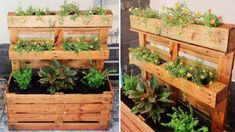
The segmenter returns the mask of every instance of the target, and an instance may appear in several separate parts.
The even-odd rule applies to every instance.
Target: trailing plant
[[[140,61],[144,61],[152,63],[159,65],[164,63],[165,61],[161,58],[156,50],[151,50],[147,48],[139,47],[137,48],[130,48],[130,52],[132,52],[132,56],[133,58],[138,60]]]
[[[88,85],[92,88],[96,88],[97,89],[101,86],[105,84],[105,79],[106,81],[109,72],[107,70],[101,71],[100,71],[95,68],[90,68],[88,72],[82,72],[86,75],[83,78],[83,82]]]
[[[123,79],[124,83],[123,88],[123,90],[126,96],[130,95],[129,94],[130,89],[131,90],[134,90],[136,87],[139,79],[139,75],[135,76],[131,74],[132,75],[124,74]]]
[[[76,42],[72,42],[72,38],[67,38],[63,44],[63,49],[67,51],[73,51],[78,52],[83,51],[94,50],[98,50],[100,47],[100,42],[98,38],[92,39],[88,41],[87,41],[85,37],[81,37],[79,38],[78,38]]]
[[[215,71],[208,68],[200,62],[195,62],[195,64],[191,65],[187,65],[185,62],[185,58],[181,57],[178,57],[174,62],[170,62],[166,67],[166,70],[170,71],[171,74],[175,77],[180,78],[184,78],[193,82],[199,85],[204,85],[211,84],[217,79],[217,75]]]
[[[25,10],[21,8],[22,7],[17,8],[16,12],[16,16],[30,16],[35,15],[35,16],[50,15],[54,13],[48,9],[50,8],[35,8],[31,6],[29,7]]]
[[[147,114],[149,119],[151,117],[155,124],[157,121],[160,122],[161,116],[161,114],[165,112],[165,107],[169,105],[172,101],[170,99],[170,94],[171,94],[164,85],[159,84],[155,77],[153,76],[152,76],[149,82],[143,79],[140,79],[138,83],[136,88],[132,90],[130,90],[129,94],[129,98],[133,100],[135,104],[136,105],[132,108],[132,112],[134,113]]]
[[[198,128],[198,125],[199,121],[193,117],[193,111],[191,106],[189,106],[190,112],[190,113],[185,112],[179,107],[178,109],[173,107],[172,110],[173,108],[174,113],[172,114],[168,114],[169,117],[171,117],[171,121],[168,123],[160,123],[164,126],[172,128],[174,132],[208,132],[208,128],[204,126],[200,128]]]
[[[21,52],[25,51],[26,52],[31,52],[29,51],[37,52],[48,51],[52,51],[53,49],[53,44],[48,41],[38,42],[34,42],[27,40],[19,40],[16,44],[15,49],[16,51]]]
[[[79,18],[80,14],[80,10],[79,5],[76,1],[68,2],[66,1],[68,0],[65,0],[63,4],[63,5],[60,6],[60,12],[59,10],[60,20],[61,25],[64,21],[64,17],[66,16],[70,16],[71,20],[74,20],[75,21],[78,16]]]
[[[75,85],[75,81],[79,78],[76,77],[77,73],[77,71],[70,68],[70,67],[60,64],[58,61],[54,60],[53,60],[50,66],[46,66],[41,68],[40,69],[39,73],[38,73],[41,78],[39,81],[40,83],[44,85],[48,85],[49,86],[47,90],[51,93],[49,94],[55,94],[55,92],[60,90],[63,89],[65,90],[70,89],[72,90],[76,84]]]
[[[18,84],[19,88],[22,90],[27,90],[25,89],[29,88],[32,76],[32,69],[30,67],[26,67],[26,68],[19,70],[13,71],[12,74],[13,77]]]

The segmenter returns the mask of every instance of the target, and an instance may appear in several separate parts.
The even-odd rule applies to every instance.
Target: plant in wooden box
[[[193,82],[199,85],[206,85],[211,84],[217,79],[217,75],[215,71],[210,69],[206,68],[206,66],[199,62],[197,62],[193,65],[188,65],[185,63],[185,59],[182,57],[178,57],[174,62],[170,62],[166,67],[166,70],[170,71],[171,74],[175,77],[184,78]]]
[[[14,71],[12,73],[13,78],[15,79],[19,86],[20,90],[26,90],[30,85],[32,74],[32,69],[30,67],[26,67],[26,68],[20,70]]]
[[[51,66],[46,66],[40,69],[39,76],[42,78],[39,80],[41,84],[48,85],[49,85],[48,89],[47,89],[51,94],[55,94],[55,92],[60,90],[61,89],[73,89],[73,88],[75,85],[75,80],[79,79],[76,77],[77,73],[76,70],[72,70],[71,68],[60,64],[58,61],[54,60],[53,60],[51,64]]]
[[[53,44],[50,41],[36,42],[31,41],[27,40],[20,40],[18,41],[17,42],[15,48],[16,51],[21,53],[22,52],[31,52],[29,51],[37,52],[48,51],[52,51],[54,48]]]
[[[128,96],[130,91],[135,89],[138,83],[139,77],[140,79],[139,75],[135,76],[134,77],[131,73],[131,75],[125,74],[123,78],[124,85],[123,86],[123,91],[126,96]]]
[[[154,123],[160,122],[161,116],[161,114],[165,112],[165,107],[167,106],[172,102],[169,98],[171,93],[168,91],[164,85],[159,84],[157,80],[156,81],[156,77],[152,76],[149,82],[143,79],[140,79],[135,89],[129,91],[129,95],[128,97],[134,101],[135,105],[132,109],[133,114],[134,113],[147,114],[149,119],[151,117]]]
[[[82,51],[97,50],[100,48],[100,42],[98,38],[96,38],[88,39],[88,40],[84,37],[79,37],[81,38],[77,38],[76,42],[72,42],[72,38],[67,38],[63,44],[63,46],[62,46],[64,50],[69,51],[73,51],[78,52]]]
[[[200,128],[198,128],[198,125],[199,121],[193,117],[193,111],[191,106],[189,106],[190,112],[190,113],[185,112],[179,107],[178,109],[173,107],[172,110],[173,108],[174,113],[172,114],[168,114],[169,117],[171,117],[171,121],[168,123],[160,123],[164,126],[172,128],[174,131],[175,132],[208,132],[208,128],[204,126]]]

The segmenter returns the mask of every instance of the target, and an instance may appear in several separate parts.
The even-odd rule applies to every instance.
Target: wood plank
[[[235,25],[231,25],[225,24],[219,27],[216,27],[208,28],[202,25],[190,24],[189,25],[184,27],[184,28],[179,27],[165,28],[165,27],[159,19],[153,19],[147,18],[147,21],[143,18],[135,16],[130,16],[131,24],[131,28],[161,36],[167,37],[173,39],[182,41],[196,45],[201,46],[208,48],[214,49],[220,51],[225,52],[229,51],[234,50],[233,42],[234,38],[232,41],[229,37],[233,36],[235,35],[230,35],[231,33],[235,33],[233,30],[235,30]]]
[[[228,85],[225,84],[217,81],[212,84],[208,86],[201,86],[201,87],[185,79],[179,78],[174,78],[170,77],[169,72],[166,70],[165,69],[166,64],[159,66],[146,62],[144,62],[144,63],[137,60],[132,60],[132,63],[136,65],[142,69],[157,76],[158,77],[162,80],[181,90],[190,95],[207,104],[213,108],[215,108],[218,103],[224,99],[227,95],[227,91]],[[131,59],[131,55],[130,53],[130,57]]]
[[[124,126],[120,126],[123,127],[124,127],[125,130],[125,126],[126,126],[129,132],[133,131],[134,132],[141,132],[141,130],[137,127],[139,126],[137,126],[132,122],[134,121],[130,121],[130,120],[126,114],[126,112],[125,114],[122,110],[121,115],[121,120],[123,121],[121,121]]]
[[[8,126],[9,126],[9,130],[105,130],[109,128],[109,124],[105,123],[57,123],[59,124],[51,123],[9,123]]]

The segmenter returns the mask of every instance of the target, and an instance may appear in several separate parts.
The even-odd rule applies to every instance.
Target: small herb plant
[[[96,70],[98,69],[92,68],[87,72],[82,72],[86,75],[83,78],[83,82],[88,85],[92,88],[96,88],[97,89],[101,86],[105,84],[105,80],[106,80],[108,75],[108,71],[107,70],[101,71],[103,72]]]
[[[29,67],[25,67],[27,68],[15,71],[12,72],[12,75],[15,80],[18,84],[20,89],[23,90],[27,90],[25,89],[29,88],[32,76],[32,69]]]
[[[159,12],[153,9],[148,7],[143,9],[141,8],[135,8],[131,7],[133,8],[129,8],[129,10],[131,14],[131,15],[147,18],[160,18]]]
[[[60,64],[58,61],[54,60],[53,60],[50,66],[46,66],[41,68],[38,74],[41,78],[39,81],[40,83],[45,85],[49,85],[48,89],[47,89],[50,94],[55,94],[55,92],[60,90],[62,89],[66,90],[67,89],[73,89],[76,84],[75,85],[75,81],[79,78],[76,77],[77,73],[77,71],[76,70],[72,70],[70,67]]]
[[[203,23],[204,25],[208,27],[216,27],[220,26],[222,22],[220,21],[222,21],[221,18],[222,17],[218,17],[214,14],[213,14],[211,10],[207,10],[209,11],[207,12],[203,15],[203,20],[204,18]]]
[[[77,42],[72,42],[72,38],[67,38],[63,44],[63,49],[67,51],[73,51],[77,52],[84,51],[93,50],[97,50],[101,47],[99,46],[100,44],[100,40],[99,42],[98,38],[93,39],[89,41],[88,40],[87,42],[85,37],[81,37],[77,39]]]
[[[132,75],[125,74],[123,78],[124,83],[123,88],[123,90],[126,96],[130,95],[129,94],[130,89],[131,90],[134,90],[136,87],[138,83],[139,77],[139,75],[135,76],[131,74]]]
[[[172,114],[168,114],[169,117],[171,117],[171,121],[168,123],[160,123],[164,126],[172,128],[174,132],[208,132],[208,128],[204,126],[198,129],[196,129],[198,125],[199,121],[193,117],[193,111],[190,105],[189,109],[190,107],[190,111],[189,115],[188,113],[183,111],[180,107],[177,109],[173,107],[172,110],[173,108],[174,113]]]
[[[80,16],[80,11],[79,4],[77,2],[73,1],[69,3],[69,2],[66,1],[68,0],[65,0],[63,4],[63,5],[60,6],[60,12],[59,10],[60,19],[60,23],[63,23],[65,15],[66,16],[71,16],[69,17],[73,20],[77,20],[75,19]]]
[[[146,81],[147,80],[140,79],[135,89],[129,91],[129,98],[133,100],[135,102],[135,106],[132,108],[132,112],[134,113],[147,114],[149,119],[151,117],[155,124],[157,121],[160,122],[161,116],[161,114],[165,112],[165,107],[169,105],[172,101],[170,99],[170,94],[171,94],[164,85],[159,84],[155,77],[153,75],[150,80],[150,82]]]
[[[185,64],[185,60],[183,57],[179,57],[173,62],[169,62],[167,66],[166,65],[166,70],[170,71],[171,74],[175,77],[184,78],[193,82],[199,85],[204,85],[211,84],[217,79],[217,75],[216,72],[205,67],[206,66],[199,62],[197,62],[193,65],[189,65]]]
[[[139,47],[137,48],[132,48],[131,47],[130,52],[132,52],[132,54],[133,58],[138,60],[140,61],[144,61],[152,63],[159,65],[164,63],[165,62],[159,55],[156,50],[151,50],[147,48]]]
[[[50,15],[54,13],[47,8],[35,8],[31,6],[25,10],[20,7],[16,10],[16,15],[19,16],[30,16],[35,15],[35,16]]]
[[[48,41],[40,42],[34,42],[27,40],[19,40],[16,44],[15,49],[16,51],[21,52],[25,51],[26,52],[31,52],[29,51],[37,52],[48,51],[52,51],[53,49],[53,44]]]

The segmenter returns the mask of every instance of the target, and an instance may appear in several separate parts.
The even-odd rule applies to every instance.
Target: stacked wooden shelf
[[[10,33],[10,40],[11,40],[9,52],[9,57],[12,62],[12,70],[19,70],[29,64],[33,69],[37,70],[44,66],[49,64],[51,60],[58,60],[63,64],[74,68],[87,69],[91,67],[90,61],[94,62],[96,69],[103,70],[104,60],[109,58],[109,50],[107,44],[108,34],[109,30],[112,26],[112,13],[109,9],[105,15],[95,15],[89,20],[81,15],[75,21],[71,20],[70,16],[65,17],[63,23],[59,23],[59,15],[40,16],[40,21],[38,16],[17,16],[12,11],[8,15],[8,26]],[[9,130],[105,130],[109,128],[112,106],[113,93],[111,84],[107,78],[107,83],[109,86],[109,90],[99,94],[66,94],[59,92],[54,95],[44,94],[22,94],[10,93],[8,88],[5,93],[7,106],[8,123]],[[17,41],[21,39],[21,34],[25,35],[36,34],[48,34],[53,36],[50,38],[54,45],[54,51],[45,51],[37,53],[35,52],[17,52],[15,48]],[[100,41],[100,49],[96,51],[82,51],[78,53],[71,51],[64,51],[61,47],[65,39],[66,35],[73,35],[75,34],[85,36],[93,35],[97,36]],[[39,41],[44,40],[44,38],[36,38],[32,37],[26,39],[30,40]],[[10,86],[13,80],[10,75],[8,86]]]

